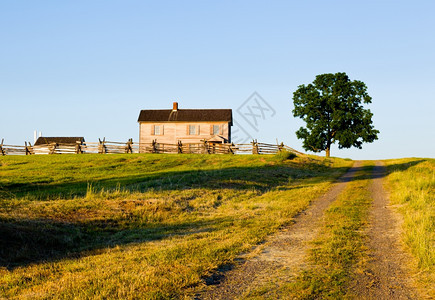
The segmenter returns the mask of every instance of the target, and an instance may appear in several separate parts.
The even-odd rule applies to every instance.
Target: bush
[[[288,150],[282,150],[276,154],[276,156],[280,161],[291,160],[297,157],[297,155],[295,153],[287,151]]]

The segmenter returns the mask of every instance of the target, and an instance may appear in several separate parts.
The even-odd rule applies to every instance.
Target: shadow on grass
[[[356,176],[344,176],[338,179],[338,181],[344,182],[362,180],[372,179],[383,178],[396,171],[406,171],[407,169],[419,164],[425,161],[424,159],[419,159],[421,160],[417,160],[405,163],[391,165],[387,166],[363,167],[355,168],[357,172],[361,170],[367,170],[371,169],[371,172]]]
[[[24,197],[30,200],[68,199],[85,196],[90,186],[96,192],[103,190],[113,190],[118,188],[124,191],[135,192],[145,192],[149,190],[165,191],[198,188],[248,190],[254,190],[264,191],[288,183],[289,179],[294,180],[306,178],[318,178],[322,180],[330,180],[331,168],[317,163],[307,163],[296,169],[297,164],[279,165],[270,165],[255,167],[237,167],[217,169],[201,169],[185,171],[163,171],[156,173],[137,174],[106,179],[98,179],[91,181],[81,181],[73,180],[60,183],[51,183],[45,177],[43,181],[36,178],[30,183],[14,182],[7,183],[0,186],[0,197],[4,199],[18,198],[19,199]],[[336,174],[342,173],[348,168],[335,168]]]
[[[77,258],[94,254],[101,250],[121,245],[159,240],[178,235],[187,235],[213,231],[218,227],[224,226],[233,221],[228,216],[209,220],[188,221],[170,225],[154,223],[148,225],[139,225],[126,228],[122,225],[117,226],[116,222],[103,222],[99,221],[74,224],[50,220],[10,220],[0,219],[0,267],[5,267],[12,270],[17,267],[39,262],[54,261],[64,258]]]

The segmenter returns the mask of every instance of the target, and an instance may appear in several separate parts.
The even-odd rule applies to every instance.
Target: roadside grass
[[[191,296],[204,284],[205,279],[220,267],[231,263],[239,253],[249,251],[268,236],[292,221],[292,217],[307,207],[311,201],[326,191],[334,180],[353,163],[346,160],[311,157],[267,156],[193,155],[129,155],[64,155],[0,158],[0,297],[21,299],[68,298],[86,299],[93,298],[156,299],[181,298]]]
[[[367,257],[367,249],[364,244],[365,237],[362,231],[367,223],[368,213],[372,200],[368,187],[373,166],[373,162],[364,162],[362,169],[355,174],[356,180],[349,182],[345,189],[328,209],[325,213],[322,228],[318,237],[313,241],[309,256],[310,265],[291,282],[283,284],[274,290],[267,292],[271,295],[285,299],[336,299],[351,298],[347,291],[352,275],[359,266]],[[258,298],[254,291],[252,298]]]
[[[408,249],[416,259],[419,277],[419,281],[432,296],[435,297],[435,289],[433,285],[435,281],[435,159],[426,159],[409,158],[409,159],[385,160],[389,173],[384,186],[390,191],[390,201],[396,208],[403,218],[403,233],[402,238]]]

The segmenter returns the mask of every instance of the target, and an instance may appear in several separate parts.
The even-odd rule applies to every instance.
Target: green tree
[[[375,129],[372,124],[372,114],[369,109],[364,109],[361,103],[370,104],[372,98],[368,95],[366,85],[361,81],[351,81],[346,73],[337,73],[335,74],[327,74],[317,75],[313,83],[306,85],[300,85],[293,95],[294,106],[293,115],[302,119],[306,122],[306,128],[302,127],[296,132],[298,139],[303,139],[303,149],[317,152],[326,150],[326,157],[330,156],[330,146],[336,142],[338,142],[339,149],[344,148],[356,147],[360,149],[363,142],[370,143],[377,139],[379,131]]]

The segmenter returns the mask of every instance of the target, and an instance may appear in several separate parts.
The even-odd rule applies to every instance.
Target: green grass
[[[352,162],[339,159],[295,158],[282,154],[278,156],[160,155],[64,155],[17,157],[0,157],[0,298],[92,298],[159,299],[180,298],[193,295],[204,283],[204,278],[222,266],[231,263],[239,253],[247,251],[283,226],[291,222],[293,216],[308,206],[311,201],[327,190],[333,180],[347,169]]]
[[[352,298],[347,289],[351,279],[352,275],[367,255],[367,249],[365,245],[365,237],[363,230],[367,223],[368,213],[372,200],[368,188],[372,167],[371,163],[366,162],[364,167],[354,175],[358,179],[349,183],[345,189],[328,209],[325,214],[323,226],[319,235],[313,243],[309,256],[312,265],[306,269],[292,282],[281,286],[274,292],[282,298],[301,299],[335,299]]]
[[[403,217],[403,240],[410,251],[416,259],[419,276],[421,282],[429,287],[432,286],[432,296],[435,295],[433,284],[435,280],[435,159],[419,159],[413,158],[409,159],[390,160],[386,161],[389,173],[386,183],[386,187],[390,192],[390,198],[391,204],[395,205],[398,211]]]

